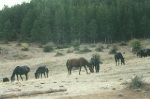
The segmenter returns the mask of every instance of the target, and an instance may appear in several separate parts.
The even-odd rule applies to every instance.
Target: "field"
[[[0,98],[7,96],[13,99],[42,99],[40,98],[49,99],[149,99],[150,95],[150,85],[149,87],[150,79],[150,57],[142,58],[138,57],[130,51],[130,46],[120,46],[116,43],[117,46],[120,52],[124,53],[125,60],[126,64],[124,65],[120,65],[116,66],[114,59],[114,54],[108,54],[112,45],[110,44],[110,48],[106,48],[108,44],[103,44],[99,43],[95,46],[103,45],[104,47],[103,52],[98,52],[101,56],[102,65],[100,63],[100,73],[94,73],[86,74],[86,73],[83,67],[80,76],[77,70],[72,71],[72,75],[68,75],[67,71],[66,64],[67,59],[74,58],[83,57],[89,60],[96,51],[95,50],[96,47],[94,47],[91,45],[83,45],[88,47],[92,52],[85,53],[83,54],[79,54],[74,51],[73,53],[67,53],[68,48],[62,49],[58,49],[52,52],[48,53],[44,53],[38,45],[34,44],[29,44],[29,51],[21,51],[22,46],[18,46],[16,42],[12,42],[8,44],[0,44],[1,49],[0,52]],[[3,77],[11,77],[13,70],[16,66],[20,66],[23,65],[28,65],[31,70],[29,73],[29,81],[20,81],[10,82],[3,83],[2,81]],[[137,75],[142,77],[144,82],[148,83],[145,88],[136,90],[128,88],[128,84],[131,80],[131,79]],[[35,79],[34,74],[37,68],[44,65],[48,66],[49,70],[49,78]],[[150,48],[149,44],[150,40],[143,40],[142,43],[144,48]],[[53,89],[63,90],[62,92],[58,92],[50,93],[46,91]],[[58,51],[59,51],[65,54],[62,56],[55,56]],[[38,92],[40,94],[33,94]],[[25,76],[23,76],[24,80],[25,80]],[[21,97],[15,97],[18,95]]]

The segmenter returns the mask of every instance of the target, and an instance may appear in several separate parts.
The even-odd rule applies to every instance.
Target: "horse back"
[[[121,59],[123,59],[123,57],[121,53],[122,52],[115,53],[115,56],[114,56],[116,60]]]

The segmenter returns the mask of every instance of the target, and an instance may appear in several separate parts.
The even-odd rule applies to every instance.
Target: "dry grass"
[[[115,66],[115,63],[113,54],[110,55],[109,52],[110,49],[104,49],[108,45],[103,44],[104,48],[103,52],[97,52],[100,54],[102,63],[104,64],[99,65],[101,66],[100,73],[97,74],[95,73],[87,75],[84,69],[85,68],[82,68],[81,75],[79,77],[78,70],[72,71],[72,75],[67,75],[66,63],[67,59],[73,58],[84,57],[88,60],[90,60],[90,59],[95,52],[96,54],[95,47],[89,47],[89,48],[92,52],[81,54],[76,54],[76,51],[75,51],[71,53],[66,53],[69,48],[61,49],[64,53],[66,55],[59,57],[55,57],[56,52],[61,50],[56,50],[49,53],[44,53],[41,48],[38,47],[38,45],[32,44],[29,47],[30,51],[20,51],[21,47],[16,46],[17,43],[12,42],[14,43],[5,44],[1,44],[0,46],[2,49],[6,49],[7,53],[0,53],[0,68],[1,66],[0,73],[0,77],[1,81],[0,86],[1,89],[0,94],[8,93],[14,91],[12,92],[17,92],[21,93],[30,91],[43,90],[48,90],[51,88],[60,88],[60,86],[64,86],[64,88],[67,88],[67,92],[62,94],[57,94],[58,97],[65,96],[87,95],[88,94],[94,93],[94,94],[107,92],[116,91],[120,90],[126,86],[121,84],[123,83],[130,80],[133,76],[138,75],[143,75],[145,81],[149,82],[150,77],[149,74],[150,63],[149,61],[150,57],[144,58],[140,58],[136,57],[136,55],[131,53],[130,51],[130,47],[128,46],[119,46],[119,44],[115,44],[118,48],[121,53],[126,52],[122,55],[124,56],[126,61],[126,65],[123,65]],[[10,77],[14,68],[19,65],[27,65],[29,66],[31,70],[29,74],[29,80],[27,81],[17,81],[12,83],[10,82],[6,83],[2,83],[2,78],[5,77]],[[46,65],[49,69],[50,70],[49,74],[49,78],[47,80],[46,78],[35,80],[34,75],[35,72],[38,67],[38,66]],[[150,40],[147,40],[142,42],[145,48],[150,48],[150,45],[147,44]],[[26,55],[26,57],[21,58],[17,56],[15,58],[14,55]],[[51,96],[37,96],[39,98],[48,97],[47,99]],[[126,98],[129,99],[137,99],[135,98]],[[28,96],[31,97],[31,98],[36,96],[30,96]],[[23,75],[24,79],[26,78]],[[110,99],[108,98],[103,98],[106,99]],[[89,99],[93,99],[95,98],[91,98]],[[112,97],[114,96],[109,95]],[[99,45],[94,45],[97,46]],[[87,98],[82,98],[85,99]]]

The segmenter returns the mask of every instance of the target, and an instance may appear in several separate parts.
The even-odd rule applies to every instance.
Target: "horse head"
[[[125,66],[125,61],[123,57],[121,59],[121,64],[124,64]]]
[[[35,76],[35,78],[38,79],[39,77],[39,75],[36,71]]]
[[[91,63],[90,63],[86,66],[88,66],[91,73],[95,72],[94,71],[94,70]]]
[[[15,81],[15,77],[11,76],[11,82]]]

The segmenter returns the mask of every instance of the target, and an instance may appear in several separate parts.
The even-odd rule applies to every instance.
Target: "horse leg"
[[[84,66],[85,69],[87,74],[88,74],[88,72],[86,66]]]
[[[82,66],[80,66],[79,71],[79,76],[81,71]]]
[[[47,73],[47,79],[48,77],[48,71]]]
[[[41,74],[41,79],[42,77],[42,72]]]
[[[46,79],[45,73],[44,71],[44,76]]]
[[[22,80],[23,82],[23,79],[21,75],[20,76],[20,77]]]
[[[19,81],[18,74],[16,74],[17,78],[18,82]]]
[[[28,76],[29,75],[25,74],[26,78],[26,80],[28,80]]]

